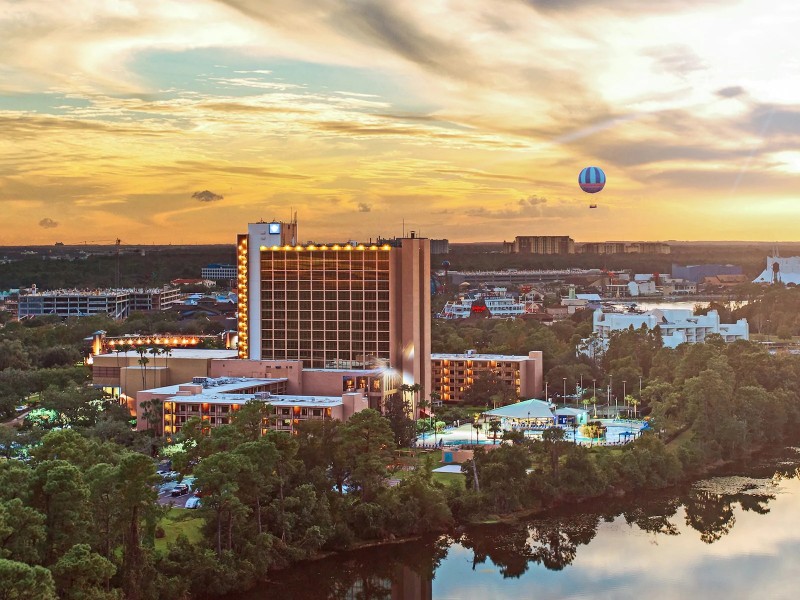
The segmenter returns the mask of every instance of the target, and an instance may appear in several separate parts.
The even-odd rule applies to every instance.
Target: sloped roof
[[[530,419],[554,419],[554,415],[548,404],[541,400],[531,399],[485,412],[484,415],[506,418]]]

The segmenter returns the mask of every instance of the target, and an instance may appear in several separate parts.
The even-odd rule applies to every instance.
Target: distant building
[[[705,287],[716,287],[720,288],[733,287],[744,284],[749,282],[749,278],[744,274],[721,274],[719,275],[705,277],[701,284]]]
[[[459,402],[463,401],[465,391],[471,386],[476,376],[493,372],[522,398],[534,397],[542,393],[543,385],[543,364],[541,351],[531,351],[527,356],[497,355],[488,355],[471,352],[463,354],[431,354],[431,363],[433,375],[433,390],[439,394],[443,402]]]
[[[666,243],[654,242],[633,242],[625,245],[625,252],[628,253],[653,254],[670,254],[671,250],[670,246]]]
[[[171,306],[181,303],[180,290],[166,286],[162,288],[144,289],[69,290],[38,291],[35,287],[19,294],[18,313],[19,318],[49,315],[56,315],[62,317],[78,317],[104,314],[116,319],[126,318],[131,312],[168,310]]]
[[[707,315],[694,315],[690,309],[656,309],[642,313],[606,313],[599,309],[593,313],[593,331],[601,345],[605,347],[612,332],[625,330],[631,327],[638,329],[643,326],[649,329],[660,328],[664,346],[673,348],[682,343],[694,343],[705,342],[708,335],[719,334],[727,342],[749,339],[749,327],[746,319],[740,319],[734,324],[721,324],[718,311],[710,310]]]
[[[800,257],[785,257],[774,256],[766,258],[766,268],[752,283],[766,283],[771,284],[778,283],[800,285]]]
[[[741,266],[729,264],[703,264],[682,266],[673,263],[671,273],[673,278],[689,280],[698,283],[702,283],[705,278],[720,275],[738,275],[742,274],[742,270]]]
[[[622,242],[593,242],[591,243],[585,243],[581,245],[580,252],[586,254],[623,254],[626,250],[626,245]]]
[[[232,280],[237,278],[237,269],[236,265],[222,264],[218,264],[212,263],[201,269],[201,277],[204,279],[215,280]]]
[[[449,254],[449,239],[430,239],[430,254],[435,255]]]
[[[193,286],[216,287],[216,281],[209,279],[200,279],[182,278],[170,280],[170,284],[174,286]]]
[[[546,255],[555,254],[575,254],[575,242],[571,237],[565,236],[516,236],[514,242],[503,242],[505,252],[515,254],[542,254]]]

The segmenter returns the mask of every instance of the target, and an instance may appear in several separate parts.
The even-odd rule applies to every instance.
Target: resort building
[[[625,330],[631,328],[638,329],[643,326],[650,330],[659,327],[665,347],[673,348],[682,343],[693,343],[706,342],[707,335],[718,334],[727,342],[749,339],[749,327],[746,319],[740,319],[734,324],[721,324],[718,312],[713,310],[704,315],[694,315],[690,309],[656,309],[641,313],[612,313],[597,309],[593,315],[593,332],[600,343],[605,347],[612,332]]]
[[[431,361],[433,376],[433,391],[439,394],[440,399],[445,402],[462,402],[466,391],[473,384],[475,377],[493,373],[520,397],[530,397],[542,394],[543,386],[543,360],[541,351],[531,351],[527,356],[499,355],[489,355],[470,352],[463,354],[431,354]]]
[[[370,369],[387,367],[398,372],[402,383],[418,383],[430,391],[430,245],[428,239],[416,237],[412,231],[410,237],[371,243],[361,243],[352,240],[340,243],[296,245],[297,223],[250,223],[247,234],[238,236],[238,339],[239,357],[253,361],[301,361],[304,369]]]
[[[430,251],[432,255],[442,255],[449,254],[450,249],[449,246],[449,239],[430,239],[430,245],[431,249]]]
[[[160,425],[165,436],[178,433],[186,422],[193,417],[199,418],[205,426],[212,427],[228,424],[235,413],[248,402],[261,401],[273,407],[274,413],[262,422],[262,434],[271,429],[290,431],[301,421],[334,419],[346,420],[355,413],[368,407],[368,398],[361,392],[345,392],[338,396],[304,396],[286,393],[287,382],[285,378],[262,379],[256,378],[212,378],[196,377],[189,383],[139,391],[136,396],[137,429],[147,429],[153,426],[145,412],[150,401],[157,400],[163,407]]]

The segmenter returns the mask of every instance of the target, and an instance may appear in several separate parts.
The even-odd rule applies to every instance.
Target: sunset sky
[[[800,3],[716,0],[449,0],[0,0],[0,244],[111,242],[118,237],[125,243],[232,243],[249,221],[289,218],[291,207],[298,212],[301,240],[335,240],[400,235],[402,222],[429,237],[446,237],[453,241],[498,241],[520,235],[570,235],[577,240],[701,239],[800,240]],[[590,164],[605,169],[608,184],[600,194],[586,195],[576,185],[579,171]]]

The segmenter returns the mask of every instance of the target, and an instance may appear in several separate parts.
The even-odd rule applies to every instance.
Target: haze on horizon
[[[422,2],[375,0],[192,0],[107,0],[0,0],[0,204],[3,216],[0,245],[96,242],[151,243],[231,243],[247,222],[298,215],[302,240],[401,234],[401,225],[456,242],[511,239],[516,235],[569,235],[580,241],[621,239],[800,240],[797,180],[800,169],[800,36],[800,4],[784,0],[766,6],[756,1],[518,0],[434,0]],[[609,180],[604,191],[590,197],[577,187],[578,171],[587,164],[603,167]]]

